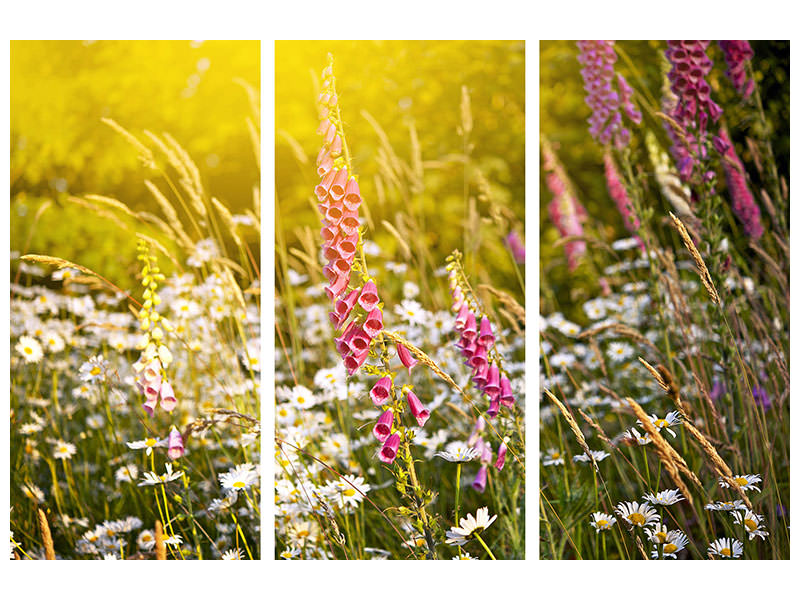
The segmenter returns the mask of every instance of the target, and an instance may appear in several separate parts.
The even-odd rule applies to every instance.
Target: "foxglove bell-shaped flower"
[[[375,308],[380,300],[377,292],[377,288],[373,280],[370,280],[365,283],[358,298],[358,302],[361,307],[368,312]]]
[[[382,413],[373,429],[373,435],[381,442],[385,442],[390,435],[394,417],[392,410],[388,409]]]
[[[160,405],[165,411],[170,412],[176,407],[177,403],[172,386],[168,381],[164,381],[161,385],[159,390],[160,396]]]
[[[386,375],[377,381],[370,391],[370,396],[375,406],[381,406],[389,399],[391,394],[392,380],[390,376]]]
[[[393,463],[397,455],[400,441],[400,437],[397,433],[393,433],[385,440],[384,444],[379,453],[379,461],[389,464]]]
[[[430,413],[424,406],[417,396],[411,390],[407,390],[407,401],[410,409],[419,426],[422,428],[430,417]]]
[[[182,437],[177,428],[173,426],[168,437],[168,447],[167,454],[169,459],[173,461],[179,459],[184,455],[185,451]]]
[[[511,384],[507,377],[504,374],[500,379],[500,394],[499,399],[500,403],[504,406],[509,407],[513,406],[515,400],[513,392],[511,388]]]
[[[368,314],[364,323],[363,329],[370,338],[374,339],[383,328],[382,313],[380,309],[376,307]]]
[[[487,482],[487,467],[484,463],[480,467],[472,484],[473,489],[482,494],[485,490]]]
[[[479,335],[477,341],[478,344],[483,346],[487,349],[491,348],[495,341],[495,337],[492,331],[491,323],[487,317],[483,316],[481,320]]]
[[[499,448],[498,447],[497,459],[494,465],[496,469],[501,470],[503,469],[507,452],[507,438],[504,438]]]
[[[411,353],[409,349],[404,345],[400,343],[397,343],[396,346],[398,356],[402,364],[410,371],[418,362]]]

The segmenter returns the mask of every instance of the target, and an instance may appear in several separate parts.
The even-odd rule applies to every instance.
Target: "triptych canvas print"
[[[790,558],[789,41],[742,40],[414,41],[19,41],[10,41],[9,302],[9,558],[15,560],[213,560],[270,561],[383,560],[782,560]]]

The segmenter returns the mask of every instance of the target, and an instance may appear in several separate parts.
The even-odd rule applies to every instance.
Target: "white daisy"
[[[757,474],[749,474],[745,475],[736,475],[732,477],[733,481],[744,491],[754,490],[760,492],[760,488],[754,484],[762,482],[761,476]],[[719,485],[724,488],[730,487],[728,483],[721,478],[719,480]]]
[[[598,533],[603,530],[611,529],[616,522],[616,518],[612,515],[601,512],[592,512],[592,519],[590,525],[595,528],[597,534]]]
[[[563,465],[565,461],[563,455],[557,449],[551,448],[546,451],[542,461],[543,466]]]
[[[745,528],[748,534],[748,539],[751,540],[756,537],[763,539],[770,534],[763,527],[764,517],[749,510],[747,510],[743,513],[738,511],[733,513],[733,518],[736,524]]]
[[[15,348],[23,357],[26,363],[37,363],[41,360],[43,353],[41,345],[35,338],[28,336],[21,336]]]
[[[663,558],[673,558],[677,559],[677,553],[688,545],[688,538],[684,533],[678,530],[674,530],[666,531],[666,527],[661,526],[656,531],[646,530],[648,537],[654,544],[654,549],[651,553],[652,558],[656,559],[659,558],[659,546]]]
[[[146,455],[150,455],[155,447],[166,447],[168,443],[168,439],[166,438],[161,439],[155,438],[146,438],[143,440],[125,443],[130,449],[145,449]]]
[[[713,542],[708,548],[708,554],[718,556],[722,558],[740,558],[743,552],[743,545],[739,540],[731,538],[719,538]]]
[[[730,501],[719,501],[714,503],[710,503],[704,506],[705,510],[716,511],[722,511],[745,510],[746,506],[742,500],[737,499]]]
[[[685,499],[677,488],[672,490],[665,490],[658,492],[655,494],[649,493],[644,495],[642,498],[652,504],[666,506],[674,504]]]
[[[633,526],[642,527],[659,522],[659,514],[646,502],[640,504],[636,502],[621,502],[615,507],[615,511],[624,521]]]
[[[459,527],[452,527],[446,534],[446,543],[451,544],[462,545],[483,531],[497,519],[496,515],[489,517],[488,512],[488,506],[477,509],[475,518],[470,514],[460,520]]]
[[[434,456],[440,457],[450,462],[469,462],[481,453],[476,448],[468,446],[465,442],[456,441],[450,443],[446,446],[445,451],[435,453]]]
[[[59,459],[68,459],[72,457],[76,452],[76,446],[70,443],[66,442],[62,440],[54,441],[53,457]]]
[[[241,490],[245,490],[252,485],[258,483],[258,475],[253,464],[249,463],[243,463],[232,468],[226,473],[218,475],[221,486],[225,490],[232,490],[237,492]]]

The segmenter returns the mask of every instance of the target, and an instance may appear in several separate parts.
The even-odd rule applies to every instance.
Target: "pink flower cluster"
[[[486,394],[490,402],[486,414],[493,418],[497,416],[500,405],[511,407],[515,401],[509,380],[501,371],[497,360],[494,360],[490,354],[495,342],[495,338],[490,321],[485,315],[481,316],[479,324],[475,313],[471,309],[463,291],[459,284],[455,271],[450,270],[450,285],[453,302],[452,310],[456,312],[455,328],[462,335],[457,345],[465,359],[465,363],[472,368],[472,381],[480,391]]]
[[[606,151],[604,155],[605,175],[609,192],[617,207],[623,219],[624,225],[629,232],[634,233],[639,230],[640,222],[634,211],[633,206],[618,172],[616,165],[610,152]]]
[[[162,363],[158,356],[149,347],[142,354],[137,362],[132,365],[136,375],[135,384],[140,393],[145,395],[143,406],[148,415],[152,417],[160,399],[160,405],[166,412],[172,412],[177,405],[177,401],[172,387],[163,374]]]
[[[603,145],[613,142],[619,149],[624,147],[629,143],[630,133],[623,123],[621,109],[632,122],[639,124],[643,117],[632,101],[633,90],[621,74],[615,74],[614,67],[617,57],[613,47],[615,42],[608,40],[582,40],[577,42],[580,53],[577,60],[584,66],[581,72],[584,82],[584,88],[587,93],[586,102],[593,112],[588,121],[590,125],[589,131],[593,138]]]
[[[726,75],[731,81],[736,89],[744,98],[748,98],[752,93],[754,89],[754,83],[753,79],[748,77],[746,70],[747,61],[751,60],[754,55],[753,51],[748,41],[744,40],[720,40],[719,45],[723,52],[727,66]]]
[[[342,158],[343,139],[337,114],[337,97],[335,93],[332,67],[328,65],[322,73],[323,87],[319,97],[320,116],[321,122],[318,131],[323,137],[323,146],[317,158],[317,172],[321,179],[315,190],[322,219],[323,256],[327,262],[322,271],[330,284],[324,288],[333,305],[333,311],[328,314],[332,324],[338,330],[343,330],[342,335],[336,339],[336,346],[350,375],[356,372],[366,361],[372,341],[383,328],[382,313],[375,283],[371,280],[348,292],[352,269],[359,243],[359,222],[358,210],[362,201],[359,186],[355,177],[348,173]],[[357,305],[364,311],[364,316],[352,312]],[[355,317],[347,324],[351,316]]]
[[[548,207],[548,212],[552,221],[562,236],[583,236],[582,222],[586,219],[587,214],[584,208],[575,197],[568,185],[566,175],[557,160],[549,144],[543,139],[542,147],[543,167],[546,172],[546,184],[554,196]],[[586,243],[582,240],[573,240],[566,243],[564,247],[569,269],[573,270],[577,267],[579,257],[586,253]]]
[[[744,230],[747,236],[754,240],[758,240],[764,233],[760,218],[760,210],[750,190],[746,180],[744,167],[734,148],[726,130],[722,128],[719,133],[719,138],[714,138],[714,145],[723,157],[722,165],[726,175],[727,184],[732,201],[732,209],[737,218],[742,222]]]
[[[676,103],[668,109],[669,116],[683,129],[684,139],[668,123],[664,125],[673,143],[671,150],[678,164],[678,169],[682,179],[688,182],[697,164],[697,156],[704,157],[706,149],[703,143],[709,122],[717,122],[723,111],[710,97],[711,88],[704,78],[710,73],[713,63],[706,53],[710,41],[694,41],[672,40],[667,42],[666,57],[672,67],[667,75],[672,93],[676,96]]]
[[[382,413],[373,429],[373,434],[376,439],[383,444],[378,456],[382,462],[390,464],[396,459],[400,441],[399,432],[392,433],[392,428],[394,421],[394,411],[389,407]],[[385,375],[378,380],[370,391],[370,397],[376,407],[381,407],[392,399],[393,383],[391,375]],[[401,393],[405,393],[408,406],[419,427],[424,427],[430,416],[430,412],[423,404],[410,387],[404,387]],[[410,371],[418,362],[404,345],[398,343],[396,347],[401,363]]]

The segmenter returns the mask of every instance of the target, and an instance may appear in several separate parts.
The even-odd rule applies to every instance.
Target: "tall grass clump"
[[[414,155],[409,163],[399,157],[375,119],[368,117],[380,138],[384,190],[361,179],[354,149],[346,135],[348,110],[357,97],[342,98],[330,54],[318,90],[320,148],[314,166],[313,207],[323,226],[308,237],[303,252],[277,239],[278,288],[276,292],[276,556],[288,559],[507,559],[524,557],[524,311],[518,287],[510,292],[493,288],[489,280],[476,277],[457,247],[435,263],[435,252],[423,242],[432,228],[467,227],[467,222],[422,223],[420,213],[408,215],[428,180],[419,143],[411,139]],[[495,218],[479,225],[502,243],[513,224],[498,204]],[[376,217],[385,208],[371,194],[398,194],[409,197],[387,220]],[[462,90],[461,145],[465,148],[472,125],[468,91]],[[506,250],[504,268],[514,270],[524,250],[518,235]],[[370,239],[378,231],[389,232],[397,249],[393,254]],[[278,198],[277,225],[281,229],[282,198]],[[465,194],[475,193],[465,180]]]
[[[543,248],[541,265],[540,552],[544,559],[789,559],[789,308],[788,197],[784,157],[774,151],[782,133],[776,127],[789,99],[784,89],[764,99],[760,88],[776,89],[769,76],[781,72],[783,46],[752,46],[746,41],[676,41],[644,43],[599,40],[543,45],[543,60],[576,61],[566,70],[573,95],[584,98],[591,112],[589,131],[562,118],[542,135],[543,201],[548,202],[552,226],[542,220],[542,241],[554,240],[554,249]],[[775,53],[770,62],[757,62],[759,48]]]
[[[97,195],[70,196],[66,201],[82,208],[87,217],[104,219],[107,232],[132,238],[137,252],[113,257],[129,267],[136,286],[124,288],[69,256],[53,257],[27,249],[13,261],[11,292],[11,554],[18,559],[259,559],[260,521],[260,310],[258,245],[246,242],[260,235],[258,182],[253,182],[249,208],[236,215],[208,192],[200,168],[169,133],[135,135],[111,119],[103,120],[137,152],[146,176],[141,185],[152,194],[157,212],[132,210],[124,200]]]

